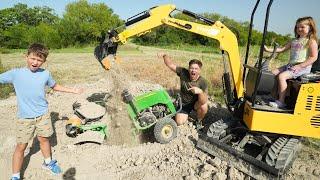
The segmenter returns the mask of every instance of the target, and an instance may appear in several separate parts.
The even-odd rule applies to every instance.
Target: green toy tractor
[[[88,101],[84,103],[75,102],[73,105],[74,116],[68,119],[66,123],[66,135],[73,138],[76,138],[75,144],[80,144],[88,142],[93,142],[101,145],[108,135],[107,125],[99,121],[101,120],[106,113],[106,108],[105,104],[110,95],[106,93],[102,94],[96,93],[91,96],[91,97],[87,99]]]
[[[153,131],[154,135],[156,141],[162,144],[168,143],[172,140],[177,136],[177,125],[173,118],[176,114],[176,113],[180,111],[182,107],[181,99],[179,95],[173,103],[168,93],[163,89],[154,91],[138,96],[134,97],[126,90],[123,91],[122,96],[124,102],[128,104],[127,109],[128,109],[128,113],[134,125],[137,130],[146,130],[153,127]],[[177,106],[178,110],[175,110]]]

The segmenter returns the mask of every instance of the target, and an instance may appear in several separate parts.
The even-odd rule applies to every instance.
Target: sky
[[[175,4],[177,9],[185,9],[197,13],[202,13],[206,12],[211,13],[217,13],[223,16],[226,16],[240,22],[250,21],[251,12],[257,0],[88,0],[89,3],[104,3],[113,10],[115,14],[119,15],[120,18],[124,20],[154,6],[166,4]],[[273,31],[280,34],[289,34],[293,35],[293,29],[297,18],[305,16],[312,16],[316,22],[319,36],[320,26],[320,0],[274,0],[270,12],[268,31]],[[21,3],[26,4],[30,7],[37,6],[47,6],[54,9],[55,13],[62,17],[65,11],[65,6],[69,3],[77,1],[75,0],[1,0],[0,5],[0,9],[8,8],[14,6],[14,4]],[[261,0],[260,5],[256,13],[254,23],[254,28],[261,31],[263,30],[265,13],[266,11],[268,0]]]

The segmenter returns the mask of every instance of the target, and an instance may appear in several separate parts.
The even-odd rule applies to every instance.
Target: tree
[[[25,4],[18,3],[13,7],[0,10],[0,42],[1,46],[9,48],[26,48],[30,42],[47,42],[53,47],[58,47],[60,42],[54,46],[52,42],[59,42],[52,39],[60,39],[60,37],[57,37],[57,33],[53,33],[57,30],[53,30],[54,25],[58,22],[59,18],[53,13],[53,9],[45,6],[43,7],[36,7],[30,8]],[[37,38],[42,38],[42,40],[37,39],[36,40],[36,36],[38,36]],[[45,38],[50,39],[50,44],[49,40],[43,40]],[[43,30],[38,29],[43,27]],[[49,30],[48,27],[52,27]],[[37,29],[37,32],[34,30]]]
[[[27,25],[23,24],[18,24],[10,27],[1,34],[0,38],[2,46],[9,48],[17,49],[18,48],[26,48],[28,45],[27,36],[27,32],[29,28]]]
[[[156,28],[152,33],[146,34],[141,37],[134,39],[134,42],[144,45],[167,45],[180,44],[201,45],[214,47],[218,47],[218,41],[203,36],[178,29],[173,29],[166,26],[161,26],[160,28]],[[234,20],[216,13],[204,13],[200,15],[205,17],[214,21],[221,21],[225,25],[237,36],[238,42],[240,46],[245,46],[247,43],[249,24],[249,22],[238,22]],[[289,40],[289,35],[284,36],[273,32],[268,32],[266,38],[266,44],[271,43],[274,39],[277,43],[282,44]],[[251,39],[251,45],[260,45],[262,40],[262,33],[254,29],[253,28]],[[203,24],[203,22],[185,15],[181,13],[174,14],[174,18],[198,23]]]
[[[45,24],[46,23],[42,23],[35,27],[31,27],[28,31],[26,35],[27,42],[33,42],[42,43],[46,45],[47,47],[52,48],[61,48],[61,38],[58,32],[58,30],[51,25]]]
[[[11,8],[7,8],[2,10],[0,10],[0,29],[5,30],[14,25],[21,24],[25,24],[31,26],[36,26],[40,24],[41,23],[53,24],[57,22],[59,18],[53,13],[53,9],[50,8],[45,6],[43,7],[36,7],[30,8],[25,4],[18,3]]]
[[[68,4],[66,7],[66,13],[64,14],[60,24],[59,25],[59,32],[61,35],[63,40],[63,45],[66,46],[71,45],[86,44],[94,42],[101,36],[101,32],[109,30],[122,24],[123,22],[119,19],[118,15],[113,14],[113,10],[104,4],[102,3],[94,4],[90,4],[85,0],[80,0],[80,1]]]

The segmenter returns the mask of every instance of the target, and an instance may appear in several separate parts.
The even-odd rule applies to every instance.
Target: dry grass
[[[66,84],[87,83],[103,78],[104,71],[95,59],[93,54],[87,53],[51,53],[48,58],[43,67],[49,70],[52,74],[56,81],[62,84]],[[24,67],[26,64],[23,53],[14,53],[12,54],[1,54],[3,61],[3,65],[9,69],[17,67]]]
[[[185,51],[171,50],[166,50],[158,48],[139,46],[131,44],[129,44],[119,47],[118,55],[122,60],[120,67],[122,68],[136,80],[157,83],[169,89],[179,89],[179,78],[165,66],[162,59],[157,59],[157,52],[165,52],[170,55],[175,63],[180,66],[187,67],[190,59],[197,58],[203,62],[202,76],[209,81],[209,95],[221,96],[222,90],[221,77],[223,73],[223,64],[221,55],[216,54],[212,55],[205,53],[198,53]],[[51,52],[44,67],[50,71],[58,83],[63,84],[67,84],[88,83],[96,81],[104,77],[106,72],[95,59],[93,53],[88,53],[66,52],[60,51],[62,52]],[[14,53],[12,54],[1,54],[1,57],[3,65],[8,68],[21,67],[25,66],[24,53]],[[253,65],[254,57],[255,55],[251,53],[249,60]],[[278,63],[272,63],[271,67],[276,67]],[[244,56],[244,52],[240,53]]]
[[[122,60],[120,67],[122,68],[136,80],[159,84],[168,89],[179,89],[179,80],[175,73],[171,72],[164,64],[162,59],[157,59],[157,52],[165,52],[171,56],[176,64],[180,66],[187,67],[190,59],[197,58],[203,62],[202,75],[209,81],[209,91],[210,95],[217,94],[215,93],[216,89],[221,89],[222,63],[220,55],[211,55],[203,53],[197,53],[184,51],[170,50],[166,50],[158,48],[137,46],[132,44],[130,44],[119,47],[118,55]],[[49,70],[58,83],[71,85],[81,83],[88,83],[96,81],[102,78],[107,74],[106,73],[95,59],[93,53],[81,53],[65,52],[51,52],[46,63],[42,66]],[[4,66],[10,69],[16,67],[21,67],[25,66],[24,54],[19,52],[11,54],[1,54]],[[218,95],[222,93],[219,91]]]
[[[178,65],[183,67],[187,67],[189,60],[195,58],[203,61],[202,76],[209,81],[209,89],[210,95],[214,95],[213,89],[221,88],[221,77],[223,72],[221,58],[215,55],[211,55],[200,53],[195,53],[183,51],[167,50],[160,49],[156,48],[144,47],[139,47],[142,53],[138,55],[126,55],[122,58],[124,63],[121,64],[121,67],[127,72],[136,78],[140,80],[147,81],[160,84],[166,88],[171,89],[179,89],[179,78],[164,65],[162,58],[158,58],[157,55],[158,52],[165,52],[173,59],[174,63]]]

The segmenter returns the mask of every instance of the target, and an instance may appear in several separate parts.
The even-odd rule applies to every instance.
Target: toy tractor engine
[[[128,104],[127,108],[130,117],[134,125],[137,130],[146,130],[150,128],[154,127],[154,136],[157,142],[164,144],[169,142],[174,139],[177,135],[177,126],[176,122],[172,119],[182,108],[180,95],[175,102],[172,102],[171,98],[166,91],[162,89],[162,90],[153,91],[136,97],[135,98],[125,89],[122,94],[123,101]],[[177,112],[176,107],[179,107],[178,111]]]

